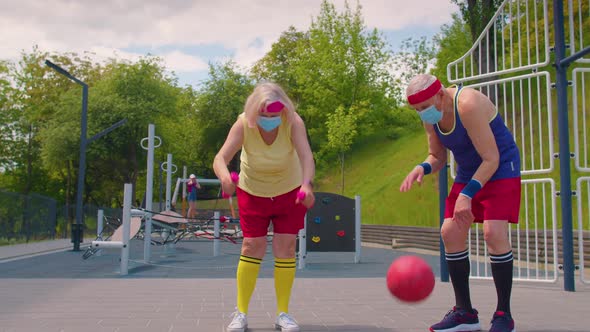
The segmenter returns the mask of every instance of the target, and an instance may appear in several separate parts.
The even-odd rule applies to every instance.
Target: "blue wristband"
[[[419,166],[423,167],[425,176],[426,175],[429,174],[432,172],[432,168],[430,164],[426,162],[422,162],[424,163],[419,164]]]
[[[478,191],[482,189],[482,184],[477,180],[472,178],[460,193],[461,194],[472,199]]]

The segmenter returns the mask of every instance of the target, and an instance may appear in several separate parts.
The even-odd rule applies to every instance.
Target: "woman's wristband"
[[[420,164],[417,166],[421,166],[424,170],[424,174],[426,175],[431,173],[432,171],[432,167],[429,162],[424,162]]]
[[[302,186],[306,184],[308,184],[312,189],[314,188],[313,183],[311,180],[305,180],[307,181],[303,181],[301,186]]]
[[[482,189],[482,184],[477,180],[472,178],[460,193],[462,195],[472,199],[478,191]]]

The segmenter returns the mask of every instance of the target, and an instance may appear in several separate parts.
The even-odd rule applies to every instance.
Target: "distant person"
[[[196,211],[197,194],[197,190],[201,188],[201,187],[195,175],[191,174],[187,183],[188,200],[189,208],[187,214],[187,218],[191,219],[195,218],[197,210]]]

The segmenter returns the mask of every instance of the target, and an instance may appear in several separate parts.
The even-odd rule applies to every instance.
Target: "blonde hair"
[[[410,96],[424,90],[433,84],[437,79],[435,76],[428,74],[419,74],[412,78],[408,85],[406,89],[406,97]]]
[[[271,103],[279,100],[285,107],[282,112],[282,116],[290,123],[295,113],[295,106],[284,91],[278,84],[270,82],[265,82],[257,85],[254,90],[247,99],[244,108],[245,116],[249,127],[252,128],[256,127],[257,123],[257,118],[261,109]]]

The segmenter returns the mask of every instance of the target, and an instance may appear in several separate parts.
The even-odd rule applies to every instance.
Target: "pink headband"
[[[276,101],[266,106],[266,112],[271,113],[276,113],[281,112],[284,107],[285,107],[283,103],[279,101]]]
[[[423,102],[433,97],[440,90],[442,86],[441,82],[437,79],[437,80],[433,82],[430,86],[425,89],[407,97],[409,103],[412,105],[418,104]]]

